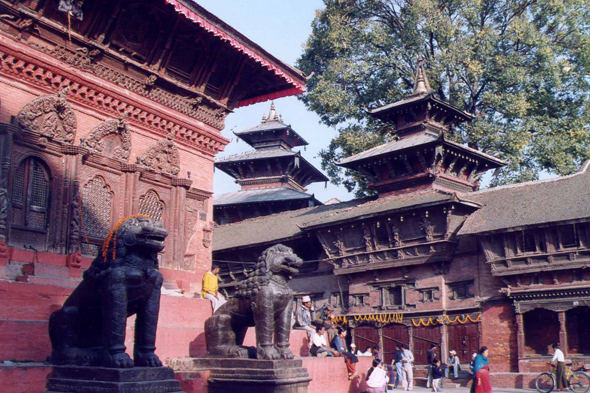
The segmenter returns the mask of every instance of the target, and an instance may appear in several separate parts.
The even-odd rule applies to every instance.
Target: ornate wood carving
[[[113,193],[105,181],[101,176],[96,176],[85,184],[82,191],[82,222],[84,234],[89,237],[100,240],[104,239],[108,235],[111,224],[111,213]],[[87,244],[87,246],[96,256],[99,249],[96,245]],[[88,250],[84,250],[84,253],[88,254]]]
[[[155,172],[171,176],[176,176],[180,170],[180,160],[178,150],[173,141],[175,136],[172,134],[168,134],[168,136],[150,147],[148,149],[141,157],[138,157],[138,164],[144,166],[148,169]]]
[[[74,140],[77,126],[75,114],[66,99],[68,88],[60,90],[56,95],[49,95],[38,97],[23,107],[17,116],[17,124],[24,129],[37,133],[47,138],[60,143],[71,144]]]
[[[73,74],[47,66],[34,59],[22,55],[4,47],[0,47],[0,66],[4,72],[14,75],[18,79],[27,81],[43,88],[59,89],[69,87],[69,98],[106,112],[113,113],[117,116],[123,113],[129,113],[129,121],[136,121],[149,128],[153,129],[157,132],[174,132],[180,141],[207,154],[216,154],[228,143],[223,137],[209,134],[200,130],[191,129],[190,124],[173,121],[158,114],[151,113],[137,102],[110,93],[102,87],[85,82]],[[111,78],[113,82],[127,89],[161,103],[173,109],[184,112],[177,107],[183,100],[177,96],[161,89],[161,95],[156,87],[144,93],[135,90],[137,86],[143,86],[143,82],[134,80],[129,86],[124,82],[132,79],[128,76],[112,71]],[[213,110],[202,104],[199,108],[203,116],[194,116],[186,114],[194,118],[219,129],[223,129],[223,124],[213,123],[206,113],[213,117]],[[98,64],[96,70],[105,70],[106,66]],[[109,77],[93,71],[97,75],[109,80]],[[155,95],[166,98],[159,101]]]
[[[140,197],[138,210],[140,214],[148,215],[152,219],[158,221],[162,221],[163,217],[164,205],[155,191],[150,190],[146,193]]]
[[[427,241],[430,242],[434,240],[434,228],[430,221],[429,221],[427,216],[423,216],[420,225],[421,230],[424,232]]]
[[[89,134],[84,140],[83,146],[87,148],[90,152],[108,156],[126,161],[131,153],[131,135],[128,129],[126,121],[126,116],[122,116],[115,120],[108,120],[94,127]],[[105,151],[105,137],[112,134],[117,135],[120,139],[120,143],[111,150],[113,152]]]

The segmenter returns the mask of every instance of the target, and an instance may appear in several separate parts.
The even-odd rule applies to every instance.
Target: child
[[[432,391],[435,392],[442,392],[442,381],[443,373],[441,369],[441,364],[440,360],[435,358],[433,361],[432,372]]]

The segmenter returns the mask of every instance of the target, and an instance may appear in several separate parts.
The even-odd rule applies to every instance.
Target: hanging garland
[[[422,318],[417,319],[412,319],[412,324],[416,327],[423,326],[427,326],[434,325],[438,323],[442,323],[446,321],[451,324],[457,322],[461,324],[466,324],[464,323],[470,322],[474,323],[479,321],[481,318],[481,313],[479,313],[476,318],[472,318],[468,313],[462,321],[460,316],[456,316],[452,321],[447,314],[440,318],[434,318],[430,317],[426,320]]]
[[[117,237],[116,233],[120,226],[128,219],[142,217],[149,219],[151,218],[147,215],[143,214],[133,215],[124,217],[115,225],[103,243],[102,249],[102,253],[103,261],[106,263],[109,246],[111,240],[113,240],[113,244],[112,259],[114,260],[116,256],[116,247]]]
[[[343,316],[333,316],[331,319],[332,322],[336,328],[341,328],[348,324],[348,321],[346,316],[345,315]]]
[[[402,323],[403,317],[403,313],[391,313],[387,314],[372,314],[354,315],[354,321],[368,321],[379,322],[384,324],[397,323]]]

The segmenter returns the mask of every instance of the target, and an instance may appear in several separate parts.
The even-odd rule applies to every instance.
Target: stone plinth
[[[306,393],[310,378],[300,359],[286,360],[228,359],[224,358],[182,358],[171,360],[169,365],[177,372],[208,372],[207,384],[209,393],[222,393],[235,391],[242,393]]]
[[[158,367],[154,368],[142,367],[123,369],[92,367],[62,366],[54,366],[47,382],[45,393],[68,393],[72,392],[81,393],[181,393],[180,383],[175,379],[173,369],[166,367]]]

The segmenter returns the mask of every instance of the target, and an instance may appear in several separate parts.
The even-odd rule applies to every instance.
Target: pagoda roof
[[[371,197],[344,202],[284,212],[246,220],[216,228],[214,235],[213,247],[215,251],[273,243],[303,236],[306,230],[327,225],[335,225],[342,222],[349,222],[386,214],[453,202],[464,203],[474,207],[478,206],[468,201],[460,199],[456,194],[437,190],[425,190],[401,195],[379,198]]]
[[[217,164],[247,161],[252,160],[264,159],[281,157],[296,156],[301,154],[295,151],[287,150],[279,148],[274,149],[254,150],[249,152],[241,153],[219,158],[216,159],[215,162]]]
[[[232,192],[214,196],[213,201],[214,206],[222,206],[255,203],[265,203],[279,201],[286,201],[310,199],[315,199],[313,195],[286,187],[279,188],[272,188],[250,189],[241,190],[236,192]]]
[[[441,107],[450,112],[454,115],[465,121],[472,120],[474,116],[469,113],[461,110],[453,106],[446,102],[435,97],[433,92],[431,92],[426,94],[413,96],[375,109],[369,110],[368,113],[373,116],[382,120],[386,120],[393,115],[400,113],[419,103],[426,102],[430,102]]]
[[[498,187],[467,194],[470,199],[482,205],[481,209],[470,215],[461,229],[458,235],[466,235],[497,231],[520,230],[527,226],[538,225],[548,225],[558,222],[564,222],[590,218],[590,161],[586,161],[578,173],[569,176]]]
[[[329,178],[313,165],[300,155],[302,153],[280,148],[272,149],[256,150],[244,153],[229,156],[216,159],[215,164],[216,167],[223,171],[224,169],[224,165],[231,164],[236,164],[254,160],[261,160],[273,158],[292,157],[299,157],[299,164],[301,169],[312,173],[312,176],[307,183],[308,184],[316,182],[329,181]],[[231,173],[230,176],[234,177]]]
[[[165,0],[165,3],[172,5],[177,12],[198,25],[221,40],[226,42],[244,55],[258,63],[263,67],[267,69],[284,82],[279,90],[269,91],[265,94],[246,98],[239,102],[238,107],[249,105],[256,103],[288,96],[300,94],[305,92],[306,77],[303,72],[277,58],[249,39],[241,33],[220,19],[192,0]]]
[[[505,165],[505,162],[495,157],[452,141],[446,140],[443,133],[439,133],[427,131],[426,132],[409,136],[399,140],[386,143],[352,156],[340,160],[336,165],[348,167],[354,167],[351,164],[398,152],[417,147],[440,142],[444,145],[450,146],[469,155],[477,157],[495,166]]]

